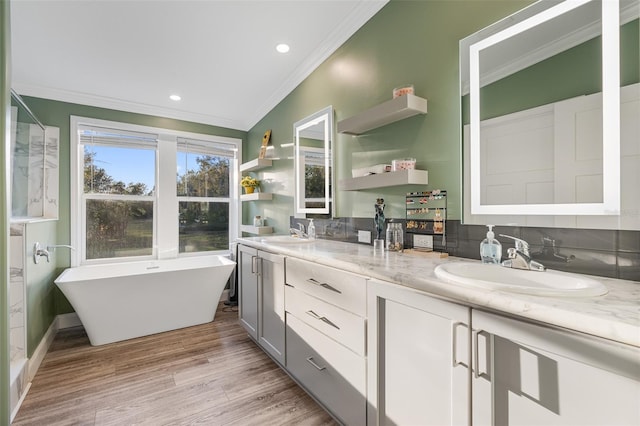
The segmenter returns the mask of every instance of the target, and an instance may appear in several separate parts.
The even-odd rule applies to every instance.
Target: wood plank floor
[[[248,336],[239,324],[236,311],[221,305],[212,323],[97,347],[91,346],[83,328],[63,330],[56,337],[32,383],[31,388],[14,421],[13,425],[169,425],[335,425],[334,420],[282,371]]]

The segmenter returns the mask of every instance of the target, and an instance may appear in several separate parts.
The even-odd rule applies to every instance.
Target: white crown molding
[[[274,108],[301,83],[369,20],[387,4],[389,0],[372,0],[360,2],[342,22],[327,38],[323,44],[318,46],[307,58],[303,63],[292,72],[289,76],[255,112],[253,116],[244,126],[248,129],[252,128]]]
[[[83,105],[149,115],[186,121],[244,131],[248,130],[242,122],[214,116],[154,106],[94,95],[79,92],[63,90],[34,85],[24,84],[14,81],[12,84],[13,89],[21,95],[30,96]]]

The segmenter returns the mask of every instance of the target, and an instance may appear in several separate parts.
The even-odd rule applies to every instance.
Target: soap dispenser
[[[316,238],[316,231],[314,223],[313,224],[313,220],[311,217],[307,230],[308,238],[311,240],[315,240]]]
[[[485,239],[481,242],[480,247],[480,255],[482,263],[491,264],[500,264],[502,253],[502,249],[501,244],[495,237],[493,230],[494,225],[487,225],[488,231]]]

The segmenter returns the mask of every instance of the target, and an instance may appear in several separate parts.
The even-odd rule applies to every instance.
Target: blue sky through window
[[[116,181],[121,181],[126,184],[133,183],[144,183],[149,191],[155,187],[155,151],[147,149],[135,149],[115,147],[109,147],[97,145],[85,146],[85,153],[94,152],[94,163],[96,167],[102,168]]]
[[[98,145],[87,145],[85,148],[85,153],[94,152],[94,166],[102,168],[116,181],[123,181],[125,184],[143,182],[149,191],[155,187],[155,151],[147,149],[136,149],[116,147],[110,147]],[[204,155],[178,151],[177,154],[177,180],[189,170],[196,171],[200,168],[196,160]]]
[[[188,170],[196,171],[200,168],[196,160],[202,156],[196,154],[179,151],[177,154],[177,177],[178,181]]]

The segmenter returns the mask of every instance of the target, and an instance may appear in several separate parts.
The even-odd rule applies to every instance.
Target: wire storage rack
[[[431,251],[446,252],[447,191],[446,190],[433,190],[429,191],[406,193],[406,231],[409,242],[415,250],[424,251]]]

